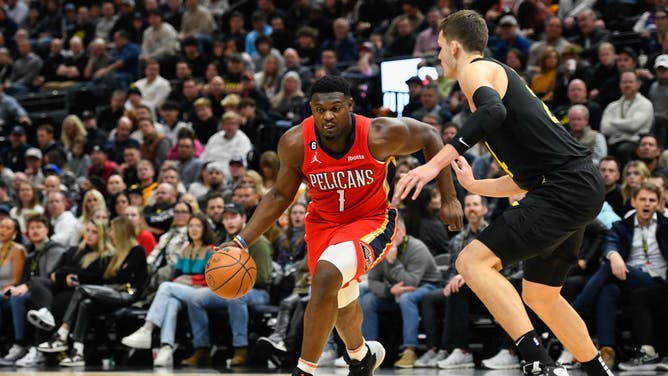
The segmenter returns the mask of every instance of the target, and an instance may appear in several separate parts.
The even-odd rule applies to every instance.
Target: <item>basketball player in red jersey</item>
[[[245,249],[279,218],[293,200],[301,182],[305,180],[313,200],[308,207],[306,218],[306,235],[309,265],[312,277],[311,298],[304,317],[304,337],[301,355],[293,376],[312,376],[329,334],[335,325],[347,348],[346,358],[352,376],[369,376],[382,362],[386,352],[380,343],[373,341],[365,342],[361,331],[362,311],[357,301],[359,293],[357,280],[383,258],[396,234],[397,210],[390,207],[388,195],[390,189],[385,171],[395,155],[407,155],[422,149],[428,160],[443,147],[442,139],[432,126],[407,118],[381,118],[371,119],[351,113],[353,103],[348,82],[343,78],[336,76],[326,76],[313,83],[310,105],[314,115],[288,131],[279,141],[278,150],[280,166],[275,186],[264,196],[251,220],[235,239],[236,245]],[[446,168],[436,178],[442,196],[441,217],[453,231],[462,227],[462,208],[456,197],[450,174]]]

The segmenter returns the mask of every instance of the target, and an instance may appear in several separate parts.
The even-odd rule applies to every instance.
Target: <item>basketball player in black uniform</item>
[[[484,20],[474,11],[459,11],[448,16],[441,22],[438,42],[441,48],[439,57],[446,77],[457,80],[469,103],[473,114],[453,140],[428,162],[403,176],[396,187],[395,194],[403,200],[415,186],[414,196],[445,167],[452,166],[461,184],[469,191],[483,196],[500,197],[527,193],[519,205],[509,208],[461,252],[456,262],[457,271],[514,340],[527,363],[522,368],[526,375],[562,376],[568,374],[565,369],[555,364],[541,344],[529,320],[521,299],[514,288],[499,272],[501,268],[524,260],[525,269],[522,293],[524,301],[552,330],[559,339],[582,364],[588,375],[613,375],[603,362],[590,337],[583,321],[559,293],[570,267],[577,262],[576,256],[586,225],[598,215],[604,199],[604,184],[586,149],[572,139],[544,104],[536,97],[511,68],[494,60],[483,58],[482,53],[487,43],[488,31]],[[465,159],[459,156],[479,141],[483,141],[507,175],[497,179],[475,180]]]

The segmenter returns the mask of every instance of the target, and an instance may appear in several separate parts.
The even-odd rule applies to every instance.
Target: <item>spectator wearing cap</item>
[[[326,40],[322,45],[322,50],[330,49],[334,51],[339,62],[353,62],[357,60],[358,56],[358,50],[357,41],[349,34],[350,28],[349,22],[344,18],[338,18],[333,22],[334,39]],[[412,51],[412,45],[411,47],[411,53]]]
[[[32,184],[37,187],[41,188],[44,178],[41,168],[43,155],[39,148],[30,147],[25,153],[25,159],[26,167],[24,171],[27,177]]]
[[[55,139],[55,131],[52,125],[48,124],[42,124],[37,129],[37,143],[44,157],[46,163],[54,163],[60,166],[64,166],[67,160],[67,155],[61,143]]]
[[[414,50],[416,41],[413,31],[412,24],[406,16],[400,16],[397,22],[397,35],[390,44],[387,44],[385,56],[390,57],[408,56],[412,54]]]
[[[254,305],[265,304],[269,302],[269,289],[271,285],[271,274],[273,269],[271,256],[273,251],[271,244],[265,236],[261,235],[248,249],[249,254],[255,261],[257,268],[257,276],[253,288],[245,295],[237,299],[224,299],[219,297],[207,287],[195,290],[188,301],[188,315],[193,334],[193,340],[198,349],[206,349],[210,346],[209,335],[209,321],[207,310],[218,309],[227,309],[229,316],[229,322],[232,333],[232,343],[235,350],[231,363],[232,366],[241,366],[246,364],[249,358],[248,348],[248,307]],[[227,203],[223,211],[223,224],[228,234],[225,241],[229,242],[246,226],[247,218],[244,210],[240,205],[233,203]]]
[[[494,58],[500,61],[505,61],[508,50],[512,48],[516,48],[520,50],[524,56],[528,56],[531,43],[528,39],[521,35],[516,18],[512,15],[505,15],[499,20],[498,27],[498,35],[490,37],[488,46],[492,52]]]
[[[160,107],[159,113],[166,131],[165,135],[170,141],[171,145],[176,145],[179,132],[185,128],[191,128],[188,124],[180,120],[179,115],[180,109],[177,102],[171,101],[165,101]]]
[[[247,155],[252,149],[252,144],[246,135],[239,129],[241,122],[241,118],[236,112],[226,112],[223,116],[221,122],[221,130],[212,136],[208,142],[201,157],[203,162],[216,161],[223,163],[224,176],[229,176],[229,162],[234,155]]]
[[[247,170],[247,164],[245,156],[237,155],[231,158],[229,164],[230,175],[228,181],[228,188],[231,189],[236,186],[240,184]]]
[[[202,161],[198,158],[195,157],[194,150],[194,145],[195,141],[192,132],[180,132],[176,145],[177,147],[177,167],[182,181],[186,188],[196,181],[200,173],[202,166]]]
[[[135,80],[138,64],[140,49],[138,45],[130,41],[128,31],[120,30],[114,33],[114,39],[115,51],[113,56],[114,62],[110,65],[101,69],[96,74],[100,76],[113,79],[115,88],[122,89],[127,88],[131,82]]]
[[[405,81],[405,82],[408,87],[409,101],[404,107],[402,111],[403,116],[407,116],[409,115],[421,107],[421,97],[424,87],[423,81],[418,76],[414,76]]]
[[[144,71],[145,77],[135,82],[135,86],[142,93],[142,103],[148,106],[154,114],[163,104],[171,92],[171,87],[169,81],[168,81],[160,75],[160,66],[157,60],[151,59],[146,61],[146,65]]]
[[[144,218],[148,226],[148,229],[158,241],[162,234],[169,230],[174,216],[174,207],[177,201],[177,191],[175,187],[168,183],[160,183],[156,189],[155,200],[155,204],[153,205],[146,206],[143,211]]]
[[[110,41],[110,32],[114,26],[118,18],[116,14],[114,2],[106,0],[102,3],[101,10],[101,17],[98,17],[96,21],[95,33],[95,37],[104,39],[106,41]]]
[[[216,25],[210,10],[200,4],[199,0],[185,0],[185,10],[182,15],[179,39],[184,40],[189,37],[194,36],[211,35],[216,29]]]
[[[665,148],[668,144],[668,96],[668,54],[664,54],[657,57],[655,61],[654,67],[656,74],[656,81],[651,84],[648,95],[653,105],[654,111],[654,132],[658,139],[660,147]]]
[[[90,154],[91,158],[91,165],[88,171],[88,177],[90,178],[96,176],[104,181],[105,185],[111,175],[119,173],[119,166],[114,162],[107,159],[107,152],[105,147],[102,143],[97,145],[94,145]]]
[[[650,131],[652,126],[654,112],[652,102],[640,93],[640,80],[634,71],[627,71],[620,74],[620,88],[623,95],[617,100],[612,102],[605,108],[601,122],[601,132],[606,136],[610,150],[610,154],[616,157],[621,166],[625,166],[627,162],[634,158],[639,140],[639,135]]]
[[[592,63],[597,62],[598,48],[601,43],[609,41],[610,37],[610,32],[604,28],[600,28],[596,26],[597,17],[595,13],[592,9],[585,9],[578,13],[576,17],[578,29],[578,33],[575,37],[571,38],[570,42],[578,45],[583,48],[582,57]]]
[[[43,60],[37,55],[31,51],[30,41],[27,39],[21,39],[17,41],[18,55],[14,61],[11,75],[9,81],[5,82],[5,89],[8,94],[12,95],[28,93],[33,90],[33,82],[37,77],[43,65]]]
[[[128,38],[130,42],[138,44],[140,46],[142,40],[143,34],[146,28],[146,24],[144,15],[138,11],[134,11],[132,18],[131,27],[128,31]]]
[[[650,69],[654,69],[656,59],[663,54],[668,54],[668,26],[656,30],[656,36],[658,47],[658,51],[651,54],[645,64],[645,68]],[[657,10],[657,16],[666,17],[663,23],[668,23],[668,8],[664,10]]]
[[[227,68],[226,72],[223,77],[225,82],[225,92],[229,94],[229,93],[233,93],[237,94],[241,93],[242,89],[241,85],[242,81],[245,77],[244,74],[246,73],[245,68],[245,63],[243,58],[240,53],[234,53],[229,56],[227,63]],[[251,77],[252,79],[252,73],[250,73]]]
[[[440,50],[438,43],[439,29],[439,24],[442,14],[438,8],[434,7],[429,10],[426,16],[427,28],[419,33],[416,39],[415,46],[413,52],[413,56],[419,57],[426,56],[436,56]]]
[[[90,110],[84,110],[81,115],[81,119],[87,134],[86,139],[86,152],[90,152],[95,144],[105,144],[109,137],[108,133],[97,126],[97,118],[95,112]]]
[[[13,126],[9,138],[9,145],[7,149],[4,149],[2,154],[5,166],[14,171],[24,171],[26,167],[25,160],[25,154],[29,147],[26,141],[26,135],[24,127],[20,125]],[[4,97],[4,94],[0,94],[0,97]]]
[[[633,71],[639,74],[638,77],[640,81],[640,93],[647,93],[653,77],[648,69],[638,69],[638,56],[635,50],[628,46],[618,49],[616,63],[617,71],[620,73],[628,71]],[[618,99],[622,94],[620,88],[620,74],[612,76],[601,84],[598,95],[595,99],[604,108],[613,101]]]
[[[141,119],[139,122],[139,128],[143,137],[143,141],[140,147],[142,158],[151,161],[156,166],[161,166],[167,158],[171,145],[170,140],[157,132],[156,127],[151,119]]]
[[[249,54],[252,58],[256,58],[258,55],[255,45],[255,41],[259,35],[266,35],[268,36],[272,34],[273,30],[267,22],[267,16],[263,10],[257,10],[253,12],[251,18],[252,26],[253,30],[249,32],[246,36],[245,41],[245,52]]]

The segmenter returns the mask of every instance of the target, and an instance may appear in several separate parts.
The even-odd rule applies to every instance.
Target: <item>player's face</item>
[[[443,76],[447,78],[454,79],[454,72],[456,68],[456,60],[452,53],[448,42],[445,38],[441,32],[438,38],[438,44],[440,48],[439,57],[443,71]]]
[[[351,130],[350,113],[352,110],[352,99],[345,97],[343,93],[337,92],[331,93],[317,93],[312,96],[310,104],[314,118],[315,124],[321,137],[329,141],[333,141],[340,140],[347,137]]]
[[[632,206],[636,209],[636,214],[639,219],[647,221],[654,215],[658,208],[659,202],[659,197],[653,192],[642,188],[635,198],[632,198],[631,202]]]

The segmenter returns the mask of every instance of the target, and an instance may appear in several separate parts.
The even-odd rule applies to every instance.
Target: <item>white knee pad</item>
[[[357,281],[353,280],[357,272],[357,252],[354,244],[351,240],[329,246],[322,254],[318,261],[324,260],[334,265],[342,273],[342,286],[350,283],[345,287],[338,291],[338,307],[343,308],[355,300],[359,295],[359,289]]]

